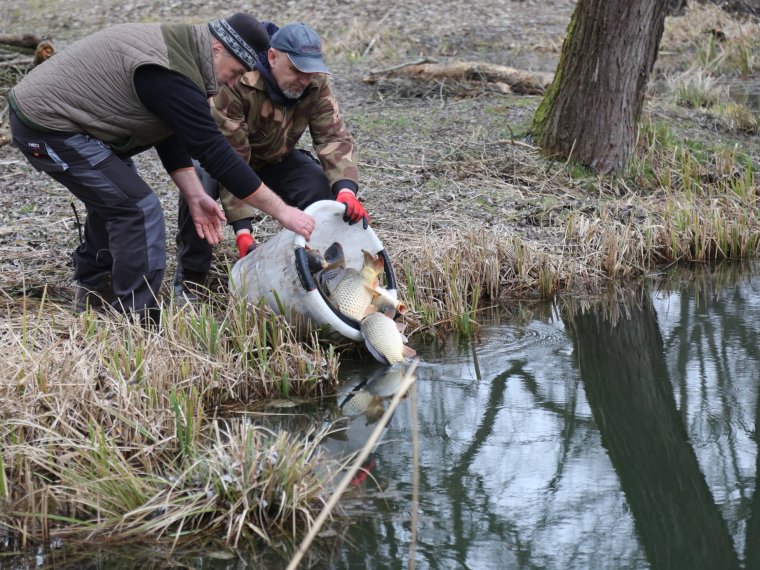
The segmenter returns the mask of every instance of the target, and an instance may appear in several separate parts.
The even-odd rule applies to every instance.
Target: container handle
[[[384,266],[384,270],[388,289],[393,290],[397,290],[397,284],[395,276],[390,259],[384,248],[377,253],[383,260]]]
[[[306,251],[304,247],[297,247],[295,250],[295,261],[296,271],[303,288],[308,291],[312,291],[317,288],[316,284],[309,270]]]

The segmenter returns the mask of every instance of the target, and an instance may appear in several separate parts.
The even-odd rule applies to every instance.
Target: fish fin
[[[325,251],[324,258],[327,264],[336,267],[345,267],[345,255],[341,244],[336,241],[331,244]]]
[[[407,345],[404,345],[402,349],[402,354],[405,358],[410,359],[416,356],[416,351],[412,348]]]
[[[317,278],[317,283],[323,292],[328,296],[332,295],[338,285],[342,282],[344,270],[340,268],[329,268],[318,273]]]
[[[374,347],[366,336],[364,336],[365,344],[368,350],[373,357],[380,362],[384,364],[390,364],[387,358]]]
[[[372,300],[373,299],[378,295],[377,291],[375,287],[369,284],[363,282],[362,285],[366,291],[367,290],[371,295]]]
[[[400,322],[394,321],[397,329],[400,332],[398,333],[403,333],[406,327],[406,323],[402,323]]]
[[[392,320],[394,319],[395,315],[395,308],[393,307],[386,307],[384,311],[382,311],[384,315]],[[406,325],[401,323],[397,322],[394,321],[396,325],[397,328],[402,326],[402,328],[398,330],[401,332]]]
[[[367,316],[373,313],[377,312],[377,308],[370,304],[365,310],[362,316],[362,319]]]

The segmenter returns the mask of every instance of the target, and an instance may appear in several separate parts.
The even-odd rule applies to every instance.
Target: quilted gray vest
[[[85,132],[106,143],[118,153],[124,153],[153,145],[168,137],[171,133],[167,126],[140,103],[134,88],[133,75],[140,66],[148,64],[159,65],[185,75],[210,97],[218,92],[212,61],[212,38],[207,26],[147,24],[122,24],[105,29],[78,41],[35,68],[14,87],[9,96],[9,102],[24,123],[32,128],[43,131]]]

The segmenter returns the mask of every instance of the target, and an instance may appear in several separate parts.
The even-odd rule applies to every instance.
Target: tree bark
[[[622,169],[633,150],[636,124],[641,110],[648,80],[655,62],[667,12],[668,0],[579,0],[572,18],[554,79],[535,114],[533,130],[539,145],[547,155],[570,159],[603,174],[615,173]]]

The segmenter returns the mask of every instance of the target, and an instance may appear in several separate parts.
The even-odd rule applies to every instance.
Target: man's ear
[[[215,38],[213,38],[212,41],[212,53],[215,55],[222,53],[225,49],[221,42]]]
[[[270,47],[267,52],[268,61],[270,65],[270,66],[274,65],[277,55],[277,53],[275,49]]]

